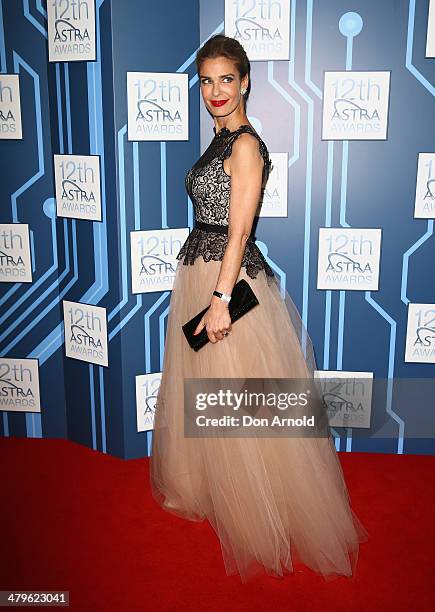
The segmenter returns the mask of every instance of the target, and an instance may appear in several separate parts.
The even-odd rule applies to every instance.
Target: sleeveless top
[[[263,167],[262,186],[269,175],[272,165],[266,145],[250,125],[242,125],[232,132],[226,127],[221,128],[218,133],[213,126],[215,135],[205,152],[187,173],[185,177],[185,186],[188,194],[193,204],[195,221],[225,226],[228,228],[231,178],[224,170],[223,161],[231,155],[233,143],[241,133],[249,133],[257,138],[260,152],[264,161]],[[183,259],[183,265],[193,264],[196,258],[200,256],[206,261],[223,259],[228,239],[227,233],[210,231],[194,227],[189,234],[178,254],[176,259]],[[274,273],[255,242],[252,235],[247,241],[241,265],[251,278],[255,278],[260,270],[264,269],[267,276],[273,277]]]

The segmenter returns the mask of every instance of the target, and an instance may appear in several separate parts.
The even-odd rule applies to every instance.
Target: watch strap
[[[213,295],[218,297],[222,300],[226,302],[229,302],[231,299],[231,295],[220,292],[216,290],[214,292],[213,290]]]

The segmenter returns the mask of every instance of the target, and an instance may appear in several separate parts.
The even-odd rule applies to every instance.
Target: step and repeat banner
[[[428,401],[430,390],[435,394],[435,238],[433,230],[435,215],[435,1],[355,2],[351,11],[343,10],[343,2],[207,0],[151,4],[122,0],[84,0],[79,3],[3,3],[0,91],[0,139],[2,172],[0,230],[0,304],[1,432],[3,436],[64,437],[122,457],[139,457],[150,453],[155,404],[163,362],[166,322],[179,251],[193,224],[193,209],[184,187],[184,176],[213,137],[213,122],[202,106],[194,60],[197,48],[213,34],[224,33],[239,40],[250,58],[252,89],[247,108],[248,118],[268,146],[273,165],[259,212],[257,242],[282,285],[293,297],[312,339],[338,450],[434,453],[433,401]]]

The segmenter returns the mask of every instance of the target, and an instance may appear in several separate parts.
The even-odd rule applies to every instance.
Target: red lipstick
[[[228,100],[228,99],[224,100],[211,100],[212,105],[216,107],[219,107],[224,105]]]

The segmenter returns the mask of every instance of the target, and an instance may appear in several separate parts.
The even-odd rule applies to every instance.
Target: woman
[[[250,234],[260,197],[272,165],[265,144],[249,123],[245,108],[245,100],[249,85],[250,65],[244,49],[235,39],[217,34],[197,52],[196,62],[204,104],[214,120],[214,137],[206,151],[186,175],[186,187],[194,206],[195,226],[180,250],[169,310],[162,377],[157,399],[150,468],[152,492],[158,503],[169,512],[193,521],[208,519],[219,537],[227,575],[239,573],[244,582],[260,570],[277,577],[293,570],[293,563],[298,560],[324,576],[353,575],[360,542],[367,538],[367,532],[351,509],[340,463],[330,437],[316,438],[226,437],[192,438],[184,437],[183,387],[185,378],[297,378],[312,377],[316,366],[312,344],[295,306],[287,292],[282,296],[278,281]],[[260,303],[232,325],[227,300],[239,279],[247,280]],[[191,350],[181,326],[209,304],[209,308],[196,328],[195,334],[206,328],[209,342],[197,352]]]

